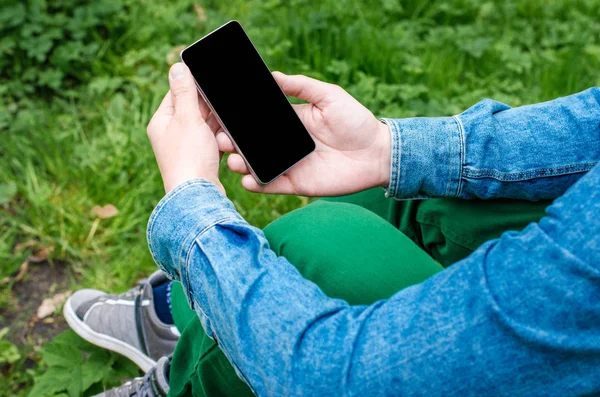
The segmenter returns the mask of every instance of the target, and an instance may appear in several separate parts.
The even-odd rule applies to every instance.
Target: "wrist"
[[[384,121],[379,121],[378,138],[377,137],[378,142],[377,146],[378,148],[377,163],[378,175],[375,186],[386,187],[389,183],[391,168],[391,139],[389,126]]]
[[[225,190],[217,175],[211,175],[213,176],[205,175],[201,175],[191,174],[187,176],[180,176],[177,178],[164,178],[164,187],[167,194],[178,186],[183,184],[191,180],[198,179],[202,179],[212,183],[225,195]]]

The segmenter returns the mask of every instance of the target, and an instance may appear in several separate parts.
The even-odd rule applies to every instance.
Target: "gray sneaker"
[[[159,358],[172,354],[180,335],[175,326],[161,322],[155,311],[153,300],[153,287],[167,281],[166,275],[161,271],[157,271],[146,280],[142,281],[138,286],[122,294],[108,294],[99,290],[85,289],[77,291],[65,302],[63,311],[67,322],[72,329],[80,336],[91,343],[124,355],[138,365],[144,372],[148,372],[156,363]]]
[[[136,378],[127,382],[120,386],[106,391],[93,397],[166,397],[169,391],[168,377],[170,366],[170,357],[162,357],[153,368],[148,371],[144,377]]]

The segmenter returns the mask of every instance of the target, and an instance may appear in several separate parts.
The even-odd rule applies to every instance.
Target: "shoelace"
[[[108,394],[109,397],[155,397],[151,383],[152,382],[151,378],[153,375],[156,369],[154,366],[151,370],[146,373],[143,377],[139,377],[135,378],[112,390],[113,394]]]
[[[111,397],[128,397],[137,396],[135,397],[141,396],[141,392],[143,383],[143,378],[135,378],[125,383],[118,387],[111,390],[107,395]]]
[[[149,383],[149,377],[152,371],[151,371],[142,377],[135,378],[125,383],[119,387],[113,390],[114,396],[117,397],[155,397],[151,391],[151,387],[146,387]]]
[[[144,285],[141,284],[136,287],[123,293],[116,295],[117,297],[122,298],[131,298],[133,299],[142,292]]]

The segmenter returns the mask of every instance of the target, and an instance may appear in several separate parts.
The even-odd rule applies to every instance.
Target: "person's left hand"
[[[215,118],[210,116],[208,107],[199,97],[194,80],[188,68],[182,63],[177,63],[171,67],[169,75],[170,88],[146,129],[153,148],[167,193],[180,184],[195,178],[202,178],[212,182],[224,193],[224,189],[218,177],[220,154],[214,134],[219,128]]]

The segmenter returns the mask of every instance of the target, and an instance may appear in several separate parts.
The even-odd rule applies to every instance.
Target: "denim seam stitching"
[[[445,192],[442,194],[445,196],[449,196],[449,191],[450,193],[452,183],[453,167],[454,167],[452,155],[452,147],[453,133],[454,133],[451,129],[449,132],[448,146],[449,144],[448,153],[448,178],[447,180]],[[442,126],[444,126],[443,122],[442,121]]]
[[[237,217],[225,217],[203,228],[194,235],[193,239],[185,239],[190,240],[189,247],[185,250],[186,252],[184,265],[186,282],[189,283],[189,274],[188,267],[190,260],[190,255],[196,241],[197,242],[198,238],[207,231],[217,225],[232,220],[238,222],[241,220]],[[230,362],[230,363],[237,371],[239,376],[255,394],[254,389],[250,384],[248,378],[241,370],[239,366],[232,358],[228,350],[224,344],[219,344],[221,350]],[[194,305],[194,309],[201,312],[210,324],[210,329],[212,336],[208,336],[214,340],[218,337],[212,324],[211,318],[207,315],[201,307],[201,305]],[[185,289],[190,293],[190,298],[195,301],[193,292],[189,287]],[[204,331],[209,335],[208,334],[207,330]]]
[[[179,255],[180,258],[183,257],[183,266],[179,273],[185,272],[184,279],[183,281],[190,296],[192,302],[188,302],[196,308],[196,305],[194,304],[195,298],[194,294],[191,288],[189,288],[190,283],[188,270],[189,266],[191,252],[194,246],[194,242],[196,242],[199,237],[208,230],[216,225],[232,219],[239,220],[234,217],[226,217],[212,223],[206,226],[195,233],[190,233],[190,235],[193,235],[193,238],[187,237],[182,244]],[[210,320],[210,319],[202,309],[203,308],[197,308],[197,310],[200,310],[205,317]]]
[[[153,211],[150,218],[148,222],[147,233],[147,240],[150,252],[153,258],[156,258],[154,246],[152,242],[152,236],[154,232],[154,228],[156,223],[156,220],[166,205],[183,191],[189,187],[197,185],[208,185],[211,183],[198,179],[194,179],[186,182],[178,186],[170,192],[161,200]]]
[[[393,143],[393,138],[394,134],[392,130],[392,128],[388,122],[390,120],[381,117],[380,121],[388,126],[390,138],[390,178],[386,187],[384,187],[385,195],[386,199],[390,197],[389,190],[391,183],[391,178],[394,167],[394,159],[392,155]]]
[[[385,119],[389,122],[391,138],[391,163],[390,182],[386,192],[386,197],[396,197],[398,188],[399,162],[400,151],[399,148],[399,133],[400,135],[399,127],[396,122],[392,119]]]
[[[463,174],[465,178],[479,179],[490,178],[502,181],[522,181],[542,177],[560,176],[578,173],[587,172],[597,165],[597,162],[590,162],[592,163],[574,164],[557,167],[544,168],[514,173],[505,173],[495,170],[473,170],[466,167]]]
[[[397,156],[396,139],[398,133],[397,129],[398,127],[395,122],[392,122],[392,138],[391,142],[392,146],[392,166],[390,178],[390,185],[388,188],[388,192],[391,197],[395,197],[396,183],[397,163]]]
[[[402,151],[402,145],[400,137],[401,133],[401,127],[397,124],[397,132],[395,135],[394,144],[395,142],[396,152],[395,159],[396,163],[397,173],[396,171],[395,183],[393,195],[397,197],[400,184],[400,178],[402,171],[401,165]]]
[[[178,186],[173,190],[166,195],[158,204],[154,210],[149,220],[150,227],[148,228],[149,236],[151,235],[154,225],[154,221],[165,206],[182,191],[192,186],[197,185],[210,185],[205,181],[196,179],[188,181]]]
[[[465,144],[465,133],[464,126],[462,122],[458,116],[452,116],[458,126],[459,144],[459,157],[460,161],[458,173],[458,179],[457,188],[456,192],[455,197],[460,197],[462,191],[463,183],[462,185],[463,177],[466,151]]]

